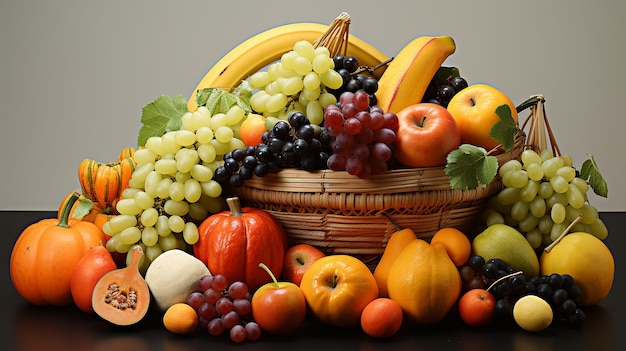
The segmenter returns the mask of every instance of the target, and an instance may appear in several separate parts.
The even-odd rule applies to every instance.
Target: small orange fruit
[[[185,303],[176,303],[169,307],[166,311],[163,317],[163,323],[166,329],[171,332],[177,334],[189,334],[196,330],[198,323],[198,316],[195,310],[189,305]]]
[[[449,227],[445,227],[436,232],[431,240],[431,244],[435,244],[438,243],[444,246],[449,257],[457,267],[464,265],[470,258],[472,248],[470,240],[464,233],[457,229]]]
[[[247,117],[242,123],[239,130],[240,137],[242,142],[247,146],[255,146],[261,143],[263,133],[267,131],[265,124],[265,117],[257,114],[251,113]]]
[[[379,297],[368,303],[362,312],[361,317],[361,326],[363,331],[368,335],[377,338],[387,338],[396,334],[401,327],[403,322],[403,312],[399,303],[389,298],[383,297]]]

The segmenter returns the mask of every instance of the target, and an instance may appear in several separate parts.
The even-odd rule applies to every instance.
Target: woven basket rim
[[[413,168],[401,168],[389,170],[383,174],[373,175],[366,179],[362,179],[343,171],[321,170],[311,171],[289,168],[271,172],[261,178],[255,176],[243,183],[243,188],[267,191],[289,193],[297,192],[302,193],[317,193],[322,194],[331,193],[335,194],[344,193],[386,194],[416,192],[437,191],[452,191],[449,178],[445,173],[445,165],[435,167]],[[508,151],[495,155],[500,165],[518,156],[524,147],[525,139],[524,133],[520,131],[515,136],[514,147]]]

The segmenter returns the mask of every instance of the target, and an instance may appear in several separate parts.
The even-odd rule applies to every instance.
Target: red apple
[[[446,158],[449,152],[457,149],[460,145],[461,138],[460,131],[453,117],[445,107],[432,103],[418,103],[407,107],[397,113],[399,126],[394,144],[393,154],[402,165],[409,167],[426,167],[441,166],[446,164]]]
[[[465,324],[472,326],[483,326],[489,324],[494,317],[496,312],[495,308],[496,304],[496,299],[490,292],[484,289],[476,288],[468,291],[461,297],[458,303],[458,309],[460,317]]]
[[[293,283],[299,286],[305,271],[310,267],[310,265],[318,259],[325,256],[325,253],[312,245],[302,243],[304,244],[298,244],[289,248],[285,254],[283,268],[281,277],[282,279]]]
[[[301,289],[295,283],[282,281],[278,282],[275,276],[265,264],[262,263],[258,265],[267,272],[272,277],[272,282],[264,284],[255,291],[251,300],[253,319],[258,324],[262,331],[278,335],[284,335],[293,333],[301,326],[304,321],[306,316],[307,308],[305,297]]]

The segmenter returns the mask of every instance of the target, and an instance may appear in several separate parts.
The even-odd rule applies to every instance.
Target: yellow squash
[[[387,281],[390,270],[393,263],[401,252],[406,246],[409,243],[417,237],[414,231],[408,227],[404,229],[400,230],[393,233],[387,243],[384,251],[378,264],[377,264],[373,274],[378,286],[380,296],[386,297],[388,296]]]
[[[432,325],[441,321],[451,310],[460,296],[462,284],[461,278],[457,268],[449,257],[443,245],[431,245],[423,239],[415,239],[406,245],[392,265],[388,277],[387,286],[389,297],[400,304],[408,320],[423,325]]]

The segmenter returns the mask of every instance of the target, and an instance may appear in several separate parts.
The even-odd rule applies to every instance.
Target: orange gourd
[[[94,312],[103,319],[115,325],[123,326],[127,326],[135,324],[141,321],[148,312],[151,300],[149,288],[146,282],[140,272],[139,265],[144,253],[141,245],[135,245],[129,250],[130,260],[129,264],[125,267],[113,270],[106,273],[98,280],[94,287],[91,302]]]
[[[408,227],[397,231],[392,234],[386,245],[380,260],[376,266],[373,274],[378,285],[380,297],[388,297],[387,280],[391,266],[400,253],[406,246],[409,243],[417,237],[414,231]]]
[[[134,153],[126,149],[122,150],[118,158],[115,162],[105,163],[90,159],[85,159],[79,164],[78,171],[78,178],[84,195],[91,200],[100,204],[105,208],[114,207],[116,202],[121,198],[123,191],[129,187],[129,183],[135,168],[136,164],[132,156],[126,156]]]
[[[241,207],[237,197],[227,199],[229,209],[210,216],[199,225],[199,240],[193,247],[194,255],[207,265],[212,274],[223,274],[231,281],[244,281],[251,290],[255,290],[262,285],[271,281],[269,275],[259,267],[259,263],[265,263],[272,272],[281,272],[287,244],[286,233],[281,225],[272,215],[260,209],[249,207]]]
[[[71,199],[67,202],[60,219],[54,218],[43,219],[30,225],[21,233],[13,247],[10,260],[10,274],[12,282],[18,293],[27,301],[35,305],[44,305],[67,306],[73,303],[70,286],[70,280],[76,264],[81,257],[91,248],[100,245],[105,241],[104,233],[95,224],[85,221],[69,219],[70,209],[79,197],[79,193],[73,193]]]
[[[392,265],[389,274],[387,284],[389,297],[400,304],[408,320],[418,324],[429,325],[435,324],[443,319],[455,305],[461,293],[462,282],[459,271],[448,255],[444,246],[439,244],[431,245],[423,239],[415,239],[405,246]]]
[[[118,162],[124,160],[122,159],[129,158],[127,157],[133,158],[136,150],[132,147],[126,147],[122,149],[119,155],[117,160]]]

